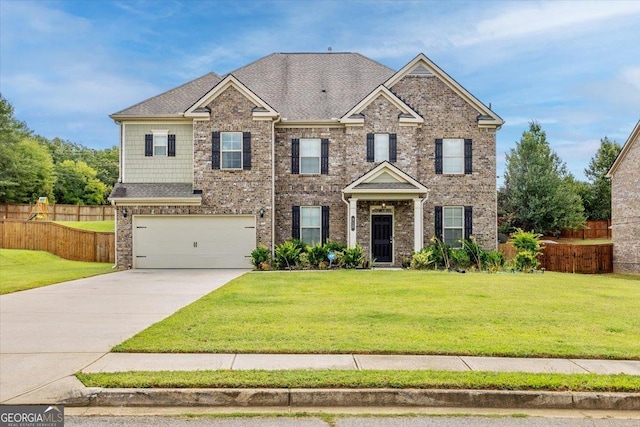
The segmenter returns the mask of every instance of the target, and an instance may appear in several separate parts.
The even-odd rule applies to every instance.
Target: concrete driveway
[[[128,270],[0,296],[0,404],[18,403],[22,401],[20,397],[66,378],[99,359],[114,346],[242,274],[248,270]]]

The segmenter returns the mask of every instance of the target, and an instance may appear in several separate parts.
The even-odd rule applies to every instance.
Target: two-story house
[[[109,199],[116,208],[117,266],[123,268],[227,268],[250,267],[249,254],[260,243],[272,248],[293,236],[309,244],[330,240],[360,246],[379,265],[396,266],[435,236],[456,247],[460,239],[474,235],[485,248],[496,249],[496,131],[504,123],[501,118],[422,54],[397,71],[356,53],[274,53],[223,76],[210,73],[110,116],[120,127],[120,179]]]

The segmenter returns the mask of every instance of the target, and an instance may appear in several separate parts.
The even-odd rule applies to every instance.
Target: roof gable
[[[422,53],[421,53],[386,81],[383,85],[390,89],[407,75],[433,76],[439,79],[468,103],[478,112],[478,122],[480,126],[495,127],[499,127],[505,122],[500,117],[463,87]]]
[[[422,184],[391,163],[384,161],[374,168],[344,188],[341,192],[355,197],[359,194],[365,195],[380,194],[387,198],[392,198],[394,194],[399,197],[415,196],[426,194],[430,191]]]
[[[206,93],[185,111],[184,117],[196,117],[209,118],[209,112],[205,110],[207,106],[221,94],[231,87],[237,90],[244,96],[257,106],[253,112],[254,118],[264,117],[265,118],[273,118],[278,116],[278,112],[276,111],[235,77],[231,74],[229,74],[210,90]]]
[[[634,144],[640,144],[640,120],[639,120],[630,135],[613,164],[606,176],[607,177],[612,178],[615,173],[619,167],[623,162],[627,154],[631,149]]]
[[[364,124],[364,116],[361,114],[372,102],[382,96],[395,106],[402,112],[399,118],[400,124],[416,124],[423,123],[424,119],[415,111],[383,85],[380,85],[350,110],[340,118],[340,122],[346,124]]]

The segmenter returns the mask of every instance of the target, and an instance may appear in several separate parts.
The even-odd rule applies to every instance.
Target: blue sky
[[[118,145],[118,128],[107,115],[212,71],[220,75],[274,52],[324,52],[328,50],[358,52],[394,69],[400,69],[421,51],[473,94],[492,108],[507,122],[498,133],[498,175],[502,175],[505,153],[513,147],[533,119],[541,123],[553,148],[578,179],[584,179],[583,171],[605,135],[623,144],[640,117],[640,1],[326,1],[261,1],[131,0],[38,1],[0,0],[0,92],[15,107],[15,114],[37,133],[50,138],[55,136],[98,149]]]

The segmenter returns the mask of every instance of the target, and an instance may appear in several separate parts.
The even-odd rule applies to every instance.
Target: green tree
[[[55,178],[52,159],[47,149],[41,146],[32,136],[32,132],[25,124],[14,117],[14,108],[0,93],[0,203],[31,203],[41,196],[51,197],[53,185]]]
[[[589,183],[582,187],[580,192],[583,202],[586,218],[593,220],[611,219],[611,182],[605,176],[613,164],[621,149],[621,145],[614,141],[609,140],[606,136],[600,140],[600,146],[597,152],[591,159],[588,167],[584,171]]]
[[[557,235],[564,228],[577,228],[583,225],[585,220],[583,212],[582,202],[572,183],[573,178],[557,154],[551,149],[540,124],[534,121],[530,123],[529,130],[524,132],[521,139],[506,157],[506,164],[504,194],[499,199],[503,205],[499,209],[509,221],[508,227],[512,230],[518,228],[539,233]]]
[[[66,160],[61,163],[55,165],[57,179],[54,192],[57,203],[85,205],[83,204],[95,205],[105,203],[105,199],[107,195],[107,186],[96,178],[97,172],[83,161]]]

